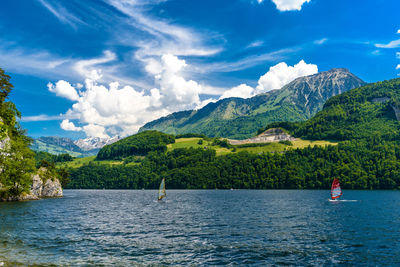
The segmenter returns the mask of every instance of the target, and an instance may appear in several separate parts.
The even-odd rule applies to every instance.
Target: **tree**
[[[6,74],[5,74],[4,70],[0,68],[0,103],[3,103],[8,96],[8,95],[11,91],[13,87],[13,85],[9,82],[10,78],[10,76]]]
[[[33,152],[29,148],[23,140],[19,139],[15,140],[11,140],[11,149],[7,152],[2,152],[0,155],[0,164],[1,168],[0,175],[0,182],[10,195],[15,196],[28,191],[32,182],[32,173],[35,169],[35,164]]]

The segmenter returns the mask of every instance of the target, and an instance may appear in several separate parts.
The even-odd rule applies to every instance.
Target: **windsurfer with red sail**
[[[336,200],[338,198],[342,195],[342,191],[340,186],[339,181],[337,178],[335,178],[332,183],[331,190],[331,198],[332,200]]]

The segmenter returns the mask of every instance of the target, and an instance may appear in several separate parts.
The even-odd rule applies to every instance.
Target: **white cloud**
[[[239,84],[241,85],[232,88],[226,91],[221,95],[220,99],[222,99],[232,97],[249,98],[253,96],[254,96],[255,91],[254,88],[251,87],[245,84]]]
[[[275,89],[279,89],[290,82],[299,77],[310,75],[317,73],[318,69],[317,65],[305,63],[303,59],[300,62],[293,66],[289,66],[284,62],[279,63],[276,65],[271,67],[267,73],[260,77],[257,88],[257,93],[261,93]]]
[[[65,118],[65,115],[55,115],[51,116],[44,114],[40,114],[42,115],[28,116],[22,116],[21,119],[22,122],[31,122],[42,121],[46,121],[59,120]]]
[[[71,86],[72,85],[68,82],[63,80],[59,80],[55,85],[49,82],[47,86],[49,91],[54,93],[58,96],[66,98],[73,101],[78,99],[79,97],[77,92],[75,88]]]
[[[73,122],[71,122],[67,119],[66,119],[61,122],[60,126],[63,130],[70,131],[82,131],[82,128],[80,127],[76,127]]]
[[[387,44],[375,44],[376,47],[381,48],[396,48],[400,47],[400,39],[392,41]]]
[[[116,59],[116,54],[108,50],[107,50],[103,52],[103,56],[102,57],[86,60],[81,60],[75,63],[73,67],[75,71],[81,75],[81,76],[89,78],[93,80],[97,80],[101,79],[102,75],[100,70],[97,68],[93,68],[97,65],[107,63]]]
[[[321,38],[323,39],[316,40],[315,39],[314,44],[321,45],[327,42],[328,39],[326,38]]]
[[[65,8],[60,5],[53,5],[48,2],[49,1],[43,0],[38,0],[39,2],[59,20],[63,23],[69,25],[75,29],[77,24],[85,24],[84,22],[69,12]]]
[[[283,11],[291,11],[295,10],[300,11],[304,3],[308,3],[312,0],[272,0],[272,1],[276,6],[278,10]],[[265,0],[257,0],[259,4],[260,3],[261,3]]]
[[[109,138],[110,137],[109,135],[105,133],[105,127],[98,125],[90,124],[83,127],[83,131],[85,132],[86,136],[91,137]]]
[[[397,34],[400,34],[400,29],[398,29],[397,32]]]
[[[237,71],[249,68],[265,62],[274,62],[283,60],[293,53],[300,49],[295,47],[293,48],[286,48],[271,52],[259,55],[254,55],[238,60],[234,62],[226,62],[210,63],[206,65],[201,65],[195,68],[194,70],[199,73],[218,72],[230,72]]]
[[[262,46],[264,43],[263,41],[257,40],[259,41],[255,41],[249,44],[246,48],[253,48]]]
[[[400,69],[400,65],[399,63],[396,67],[396,71],[398,69]]]

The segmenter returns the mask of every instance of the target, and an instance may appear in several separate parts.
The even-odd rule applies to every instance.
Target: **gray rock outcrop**
[[[267,143],[272,142],[287,141],[291,141],[295,140],[295,138],[291,136],[281,129],[279,128],[271,128],[266,131],[255,137],[243,140],[236,140],[230,139],[228,140],[231,145],[237,145],[255,143]]]
[[[40,198],[62,197],[63,193],[60,181],[57,178],[53,177],[48,177],[47,173],[48,171],[45,167],[41,167],[36,175],[33,176],[31,190],[30,189],[30,194]]]

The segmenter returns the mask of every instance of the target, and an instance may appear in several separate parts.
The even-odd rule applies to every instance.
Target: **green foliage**
[[[215,138],[214,138],[212,142],[212,146],[219,146],[225,148],[230,148],[233,146],[231,145],[230,145],[227,139]]]
[[[255,147],[259,147],[270,146],[274,143],[270,142],[268,143],[248,143],[239,145],[235,145],[232,147],[238,148],[242,148]]]
[[[74,158],[68,154],[64,154],[54,155],[47,152],[39,151],[35,151],[35,156],[36,166],[39,168],[43,160],[48,162],[57,163],[73,161]]]
[[[194,137],[203,138],[207,138],[207,136],[203,134],[193,133],[187,133],[183,134],[178,134],[174,137],[177,139],[184,138],[190,138]]]
[[[288,146],[293,146],[293,143],[291,141],[287,140],[283,140],[279,141],[280,144],[284,144]]]
[[[32,180],[32,174],[35,169],[35,162],[33,156],[33,152],[28,148],[28,144],[24,137],[18,136],[14,136],[10,141],[11,145],[10,149],[6,152],[0,153],[0,182],[4,188],[8,191],[7,194],[14,196],[18,195],[29,190]]]
[[[167,149],[167,144],[175,143],[175,136],[155,131],[145,131],[120,140],[115,143],[106,146],[101,149],[98,154],[97,157],[98,160],[116,159],[123,159],[123,158],[135,155],[145,155],[151,151],[161,151],[165,152]]]
[[[5,74],[4,70],[0,68],[0,103],[3,103],[6,99],[11,91],[13,87],[13,86],[10,82],[10,76],[6,74]]]

